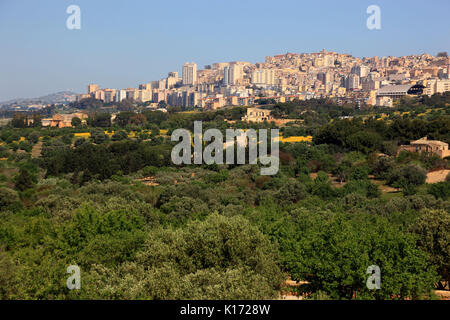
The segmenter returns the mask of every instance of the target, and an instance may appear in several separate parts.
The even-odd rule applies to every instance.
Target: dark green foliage
[[[320,170],[317,177],[311,187],[311,194],[318,196],[323,199],[330,199],[338,195],[337,191],[331,187],[331,184],[328,176],[325,172],[321,171]]]
[[[38,131],[34,131],[32,132],[27,136],[27,140],[28,140],[33,144],[37,143],[38,142],[40,137],[40,133]]]
[[[114,122],[118,124],[119,126],[124,127],[127,125],[131,124],[132,120],[131,120],[136,114],[135,112],[129,111],[123,111],[116,115]]]
[[[221,170],[221,171],[217,173],[213,173],[209,175],[205,178],[207,182],[218,183],[226,181],[229,177],[230,176],[228,170]]]
[[[388,157],[380,157],[375,160],[375,161],[372,167],[372,171],[375,177],[379,179],[387,179],[391,171],[395,169],[396,165],[395,159]]]
[[[20,168],[18,175],[16,176],[14,180],[15,184],[15,188],[20,191],[25,191],[25,190],[33,187],[33,186],[37,181],[36,177],[32,174],[25,168]]]
[[[203,218],[207,214],[209,210],[207,205],[202,201],[198,199],[194,199],[189,197],[180,197],[176,196],[171,198],[168,202],[164,203],[160,208],[163,213],[168,215],[164,218],[174,225],[180,225],[184,223],[190,219],[194,219]]]
[[[68,145],[72,144],[73,134],[65,134],[67,135],[63,135],[61,139],[62,142]]]
[[[343,189],[342,189],[345,194],[356,194],[354,193],[360,194],[368,198],[376,198],[382,195],[381,194],[381,193],[377,185],[376,185],[372,183],[368,180],[354,180],[347,183],[346,184]]]
[[[291,213],[297,222],[291,227],[289,238],[283,241],[281,248],[282,255],[286,265],[294,280],[308,280],[310,284],[304,289],[313,292],[323,291],[333,299],[388,299],[397,298],[401,299],[408,296],[418,297],[429,294],[436,278],[435,273],[430,271],[430,267],[425,254],[416,248],[414,237],[403,233],[396,227],[391,225],[384,219],[360,214],[350,218],[339,214],[322,213],[314,217],[301,211]],[[371,291],[367,289],[365,283],[367,278],[366,270],[369,265],[379,265],[382,271],[382,290]]]
[[[77,117],[73,117],[71,121],[71,125],[76,128],[77,128],[81,127],[82,123],[81,119]]]
[[[79,138],[75,140],[74,145],[75,148],[80,146],[86,142],[86,139],[84,138]]]
[[[402,177],[409,183],[417,186],[420,185],[424,184],[426,179],[426,170],[425,170],[418,166],[413,165],[409,165],[405,167],[404,167],[402,171]]]
[[[300,200],[305,198],[307,194],[305,186],[301,183],[292,179],[290,179],[284,183],[279,190],[279,191],[274,194],[274,197],[278,203],[282,205],[296,203]]]
[[[431,261],[437,268],[442,280],[449,283],[450,279],[450,214],[448,211],[440,210],[426,210],[420,218],[411,226],[411,230],[418,235],[418,246],[426,252],[428,253]],[[442,289],[442,284],[439,285]]]
[[[168,114],[164,112],[160,111],[146,111],[142,113],[145,115],[145,116],[148,122],[151,123],[155,124],[159,126],[164,121],[168,119]]]
[[[250,124],[239,121],[246,112],[246,107],[179,113],[176,108],[168,107],[169,112],[151,111],[128,101],[115,105],[90,100],[73,103],[93,111],[88,121],[89,128],[2,128],[0,157],[8,157],[0,166],[0,299],[274,299],[287,276],[310,283],[295,289],[307,298],[346,299],[428,299],[433,289],[442,288],[448,278],[449,206],[448,182],[424,186],[426,170],[448,169],[448,160],[433,155],[403,152],[397,157],[396,146],[424,136],[449,142],[448,116],[428,115],[418,121],[412,112],[409,119],[396,118],[391,110],[382,110],[391,114],[389,121],[375,119],[366,112],[379,114],[378,110],[356,110],[353,105],[337,106],[326,100],[296,101],[264,107],[272,108],[273,114],[300,120],[283,128],[285,135],[314,135],[314,143],[286,143],[280,145],[280,170],[275,176],[260,176],[260,165],[229,165],[173,166],[170,156],[173,144],[159,129],[192,129],[194,120],[204,120],[204,128],[275,128],[271,123]],[[450,95],[400,101],[402,109],[445,107]],[[66,289],[66,267],[73,263],[82,268],[82,291]],[[369,291],[366,287],[367,267],[375,264],[381,267],[381,290]],[[43,146],[41,156],[33,149],[33,156],[19,148],[27,150],[41,137]],[[98,113],[101,108],[121,111],[112,125],[109,120],[111,115]],[[72,145],[74,133],[92,132],[91,140],[76,139]],[[390,185],[402,188],[401,192],[385,192],[385,179]],[[353,120],[340,120],[341,116],[354,116]],[[111,140],[105,132],[115,132]],[[238,120],[232,125],[224,120]]]
[[[344,144],[351,150],[359,151],[365,153],[373,152],[381,149],[382,137],[375,132],[365,131],[360,131],[349,136]]]
[[[137,171],[149,165],[157,166],[158,167],[170,164],[170,146],[165,145],[157,146],[151,146],[133,141],[120,141],[107,145],[95,145],[88,143],[81,144],[75,149],[70,149],[62,147],[54,147],[43,149],[43,165],[47,170],[47,175],[57,175],[63,173],[89,171],[89,175],[93,177],[97,176],[98,179],[103,180],[110,177],[119,170],[126,174]]]
[[[439,198],[445,200],[450,199],[450,182],[448,181],[444,181],[446,182],[441,182],[429,185],[428,188],[428,193],[432,195],[436,198]]]
[[[127,139],[128,137],[127,133],[124,131],[118,131],[114,133],[111,138],[112,141],[119,141]]]
[[[0,210],[4,210],[11,209],[15,206],[18,205],[20,206],[19,197],[16,191],[13,190],[8,188],[0,187]]]
[[[137,265],[123,265],[117,272],[113,272],[108,280],[94,275],[95,282],[102,285],[99,291],[104,297],[113,294],[113,298],[127,297],[157,299],[223,299],[232,298],[249,299],[268,298],[273,296],[283,277],[277,264],[276,254],[271,244],[257,229],[253,227],[243,218],[227,218],[212,214],[205,222],[194,222],[187,225],[184,230],[178,230],[172,229],[155,231],[148,239],[137,257]],[[122,287],[121,274],[124,270],[128,270],[128,288]],[[249,279],[258,281],[258,285],[250,285]],[[225,290],[213,290],[213,288],[229,288]]]
[[[92,141],[96,144],[101,144],[107,141],[108,140],[108,136],[102,131],[94,131],[93,133],[92,131],[91,137]]]
[[[95,114],[94,114],[90,117],[87,120],[88,125],[95,127],[99,127],[106,128],[111,126],[111,115],[108,113],[97,113]]]
[[[25,141],[21,141],[19,144],[19,149],[22,150],[26,151],[27,152],[31,152],[32,148],[32,146],[28,143]]]
[[[350,179],[353,180],[366,180],[368,179],[369,169],[367,166],[355,166],[357,167],[352,168],[350,174]]]
[[[401,168],[396,168],[390,172],[387,178],[387,184],[397,187],[402,187],[409,184],[414,186],[418,186],[424,184],[426,180],[426,170],[417,165],[408,165]]]

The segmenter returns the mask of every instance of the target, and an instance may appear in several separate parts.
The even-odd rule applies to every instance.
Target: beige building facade
[[[271,121],[274,119],[271,115],[271,111],[269,110],[262,109],[256,108],[247,108],[247,115],[242,118],[242,121],[261,122],[267,121]]]
[[[442,158],[448,157],[450,156],[450,152],[448,144],[444,142],[435,140],[428,140],[427,136],[415,141],[411,141],[409,145],[401,145],[398,152],[405,151],[420,153],[424,152],[429,153],[433,153],[437,155]]]

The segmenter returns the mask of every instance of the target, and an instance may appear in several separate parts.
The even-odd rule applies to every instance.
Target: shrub
[[[19,173],[15,178],[14,180],[16,189],[20,191],[24,191],[27,189],[32,188],[35,183],[37,182],[37,178],[33,175],[28,170],[24,168],[20,168]]]
[[[27,140],[29,140],[32,144],[36,144],[39,140],[40,136],[40,133],[38,131],[34,131],[32,132],[28,135]]]
[[[307,194],[305,186],[297,180],[289,179],[280,189],[279,191],[274,194],[274,197],[278,203],[282,204],[289,204],[296,203],[300,200],[304,199]]]
[[[437,199],[441,198],[442,199],[446,200],[450,198],[450,182],[446,181],[447,182],[441,182],[429,185],[428,188],[428,193],[432,195]]]
[[[407,165],[407,166],[403,168],[402,173],[403,178],[405,178],[408,183],[418,186],[424,184],[426,180],[427,172],[426,170],[417,165]]]
[[[431,261],[437,267],[442,280],[446,281],[450,281],[450,213],[444,210],[426,210],[421,217],[417,220],[415,224],[411,226],[411,230],[419,236],[418,245],[421,249],[428,253]]]
[[[119,141],[127,139],[128,137],[127,133],[125,131],[119,130],[121,131],[117,131],[112,135],[111,140],[114,141]]]
[[[401,168],[396,168],[389,173],[387,179],[387,184],[396,187],[403,187],[407,185],[419,186],[425,183],[427,174],[426,170],[417,165],[408,165]]]
[[[19,203],[19,197],[16,191],[13,190],[8,188],[2,187],[0,189],[0,210],[1,210],[9,208],[14,205]]]
[[[86,139],[84,138],[79,138],[75,140],[74,145],[76,147],[78,147],[85,143],[86,143]]]

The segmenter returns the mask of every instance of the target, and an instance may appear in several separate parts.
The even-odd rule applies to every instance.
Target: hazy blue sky
[[[109,88],[135,87],[139,84],[164,77],[170,71],[181,71],[182,64],[187,61],[194,61],[201,67],[216,62],[237,60],[255,62],[264,61],[265,56],[289,52],[317,52],[324,48],[361,57],[370,56],[406,55],[426,52],[434,55],[439,51],[450,51],[450,0],[307,0],[177,0],[173,1],[133,0],[122,1],[90,0],[42,0],[38,1],[0,0],[0,101],[21,97],[33,97],[64,90],[84,92],[87,84],[93,82]],[[366,8],[373,3],[381,7],[382,29],[371,31],[366,28]],[[81,30],[68,30],[66,26],[67,14],[66,9],[71,3],[81,7]]]

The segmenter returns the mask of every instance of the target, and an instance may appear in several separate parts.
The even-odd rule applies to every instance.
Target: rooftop
[[[448,144],[444,142],[436,140],[428,140],[427,137],[424,137],[418,140],[410,142],[411,145],[418,144],[434,145],[437,146],[448,146]]]
[[[396,92],[401,93],[405,93],[414,85],[408,84],[406,85],[392,85],[383,87],[379,89],[377,93],[380,94],[391,93]]]

